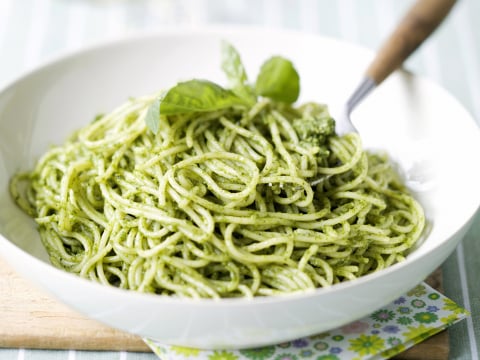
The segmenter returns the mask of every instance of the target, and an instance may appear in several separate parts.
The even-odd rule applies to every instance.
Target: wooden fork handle
[[[366,71],[366,76],[369,77],[378,85],[404,62],[422,43],[441,23],[450,11],[457,0],[418,0],[407,13],[394,31],[381,47],[376,56]]]

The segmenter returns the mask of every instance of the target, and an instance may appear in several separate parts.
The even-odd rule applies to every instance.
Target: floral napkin
[[[468,316],[468,312],[451,300],[424,283],[422,283],[407,293],[386,306],[377,310],[366,317],[331,331],[282,343],[277,345],[251,349],[235,350],[202,350],[170,345],[163,345],[150,340],[144,340],[161,360],[344,360],[365,360],[388,359],[419,343],[444,329]]]

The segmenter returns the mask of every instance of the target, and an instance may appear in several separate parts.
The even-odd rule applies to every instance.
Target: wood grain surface
[[[121,350],[146,352],[150,350],[141,338],[121,331],[115,330],[79,314],[53,299],[16,274],[7,264],[0,259],[0,347],[44,349],[108,350],[114,351]],[[395,357],[398,360],[411,360],[415,359],[442,360],[448,359],[448,333],[444,331]],[[429,285],[442,292],[442,274],[438,270],[427,279]]]
[[[104,350],[150,351],[148,347],[139,337],[117,330],[112,329],[93,320],[88,319],[53,299],[16,274],[6,263],[0,260],[0,347],[51,349]]]

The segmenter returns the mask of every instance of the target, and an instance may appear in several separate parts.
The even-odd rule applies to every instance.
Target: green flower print
[[[429,312],[420,312],[416,314],[415,313],[414,318],[415,320],[421,323],[433,323],[437,321],[438,320],[438,316],[436,314]]]
[[[458,315],[459,314],[467,314],[468,312],[464,309],[458,305],[452,300],[448,298],[444,298],[444,305],[442,308],[442,309],[453,313]]]
[[[212,355],[211,353],[208,357],[209,360],[237,360],[238,358],[238,356],[233,353],[229,351],[222,350],[222,351],[215,350]]]
[[[159,357],[164,353],[166,352],[166,349],[163,347],[158,346],[157,344],[147,339],[144,340],[147,344],[158,357]]]
[[[171,346],[170,349],[173,352],[179,355],[181,355],[185,357],[189,357],[190,356],[195,357],[199,355],[200,351],[199,349],[185,347],[179,346]]]
[[[371,316],[372,319],[379,322],[386,322],[391,320],[394,319],[395,315],[395,314],[393,311],[385,309],[382,309],[375,311]]]
[[[362,334],[358,338],[350,339],[350,346],[348,349],[357,353],[360,355],[373,355],[379,353],[385,349],[384,339],[376,335],[367,335]]]
[[[332,340],[337,341],[342,341],[344,338],[344,336],[340,335],[334,335],[333,337],[332,335]]]
[[[425,307],[426,303],[422,300],[418,299],[415,299],[411,301],[411,305],[415,308],[421,308]]]
[[[274,346],[267,346],[265,347],[256,348],[250,349],[244,349],[239,351],[241,354],[248,358],[252,360],[264,360],[270,357],[274,354],[275,350]]]
[[[408,325],[412,323],[414,321],[410,318],[405,316],[400,316],[402,317],[397,318],[397,323],[401,325]]]
[[[426,294],[427,292],[425,286],[421,285],[419,285],[417,286],[408,292],[407,293],[408,296],[413,296],[420,297]]]
[[[305,358],[313,356],[313,352],[312,349],[304,349],[300,351],[299,355],[304,358]]]
[[[327,355],[323,355],[316,358],[316,360],[340,360],[339,357],[333,354],[329,354]]]
[[[327,342],[319,341],[314,344],[314,348],[319,351],[323,351],[328,349],[329,346]]]
[[[439,331],[441,330],[434,327],[428,327],[422,324],[417,327],[412,326],[408,326],[408,331],[403,332],[402,335],[407,339],[412,341],[416,344],[428,338]]]
[[[448,316],[440,318],[440,321],[448,326],[449,326],[456,322],[459,318],[457,314],[449,314]]]
[[[393,347],[381,353],[380,356],[385,359],[389,359],[398,354],[406,350],[406,349],[405,345],[401,344],[398,345]]]
[[[440,295],[437,293],[430,293],[428,296],[428,298],[432,300],[436,300],[440,298]]]
[[[387,340],[388,345],[393,346],[397,346],[401,344],[402,342],[402,340],[400,338],[396,337],[389,337]]]
[[[273,359],[278,360],[296,360],[298,359],[296,355],[295,354],[287,353],[282,353],[278,355]]]
[[[401,314],[408,314],[412,312],[412,309],[410,307],[406,306],[402,306],[397,308],[397,312]]]

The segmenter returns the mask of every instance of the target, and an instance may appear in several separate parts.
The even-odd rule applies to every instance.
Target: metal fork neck
[[[373,79],[367,76],[365,76],[354,91],[348,100],[346,104],[346,110],[349,115],[353,109],[374,89],[377,85]]]

